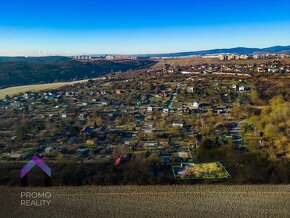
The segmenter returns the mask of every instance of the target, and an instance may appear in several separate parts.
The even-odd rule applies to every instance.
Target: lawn
[[[34,85],[30,85],[18,86],[1,89],[0,90],[0,99],[6,98],[4,97],[7,95],[12,96],[17,94],[26,92],[31,91],[35,91],[35,92],[48,89],[57,89],[66,85],[72,85],[77,83],[89,81],[87,80],[79,80],[81,81],[63,82],[51,83]]]
[[[177,180],[200,179],[216,179],[231,178],[230,174],[226,171],[225,167],[219,162],[214,162],[212,163],[181,163],[181,165],[172,167],[174,178]]]

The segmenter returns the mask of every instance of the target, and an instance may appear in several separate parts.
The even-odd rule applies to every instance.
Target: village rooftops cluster
[[[88,161],[105,160],[114,161],[118,158],[127,161],[131,158],[149,159],[161,163],[168,164],[172,162],[191,161],[198,155],[198,150],[203,139],[211,134],[215,135],[215,141],[210,142],[208,146],[216,144],[220,146],[227,146],[230,142],[234,148],[240,149],[242,138],[238,121],[247,116],[243,110],[251,100],[249,95],[254,85],[250,77],[243,77],[237,73],[236,69],[246,69],[247,72],[262,66],[264,70],[273,68],[287,72],[289,65],[281,62],[273,62],[248,65],[228,65],[204,64],[177,68],[166,65],[164,69],[139,71],[108,75],[105,79],[93,80],[56,89],[36,92],[28,92],[13,96],[8,96],[0,102],[1,121],[0,132],[1,137],[0,146],[1,160],[29,159],[33,156],[37,155],[50,160],[66,160],[70,159]],[[183,71],[206,71],[219,72],[221,68],[225,71],[231,69],[231,75],[197,74],[184,74]],[[236,108],[241,108],[238,112]]]

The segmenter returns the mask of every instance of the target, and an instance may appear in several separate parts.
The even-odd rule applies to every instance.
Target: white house
[[[147,111],[150,112],[154,111],[153,110],[153,108],[154,107],[151,106],[147,107]]]
[[[200,104],[200,102],[198,101],[194,101],[192,106],[194,110],[195,109],[198,109]]]
[[[14,153],[10,153],[10,156],[9,154],[10,159],[17,160],[19,160],[22,156],[22,154]]]
[[[163,111],[163,113],[168,113],[169,111],[169,109],[168,108],[164,108]]]
[[[181,71],[182,74],[200,74],[200,72],[186,71]]]
[[[46,153],[48,153],[52,150],[54,149],[50,146],[48,147],[47,147],[44,149]]]
[[[183,123],[180,121],[173,121],[172,126],[175,127],[183,128]]]
[[[240,86],[239,89],[239,91],[246,91],[250,89],[249,87],[244,86]]]
[[[192,93],[194,92],[194,88],[192,87],[187,87],[187,92]]]

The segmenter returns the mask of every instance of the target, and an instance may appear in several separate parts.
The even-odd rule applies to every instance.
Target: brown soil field
[[[71,187],[36,187],[32,188],[16,187],[0,187],[0,217],[256,217],[290,217],[290,185],[244,185],[238,186],[234,185],[230,186],[214,185],[182,185],[178,186],[93,186]],[[50,192],[52,196],[48,199],[52,201],[49,206],[21,206],[21,192],[29,192]]]

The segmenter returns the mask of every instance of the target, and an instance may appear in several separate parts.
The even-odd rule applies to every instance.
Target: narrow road
[[[167,104],[166,108],[170,109],[177,95],[181,82],[179,82],[174,90],[170,99]]]
[[[247,121],[247,119],[245,119],[240,121],[239,121],[237,125],[233,128],[230,130],[230,134],[231,134],[233,138],[234,146],[236,149],[240,149],[242,144],[241,126],[242,124],[243,123]]]

